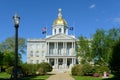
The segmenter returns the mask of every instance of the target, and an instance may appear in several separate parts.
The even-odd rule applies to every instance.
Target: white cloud
[[[96,4],[93,4],[88,7],[91,8],[91,9],[96,7]]]
[[[113,22],[120,23],[120,17],[119,18],[115,18],[114,17]]]

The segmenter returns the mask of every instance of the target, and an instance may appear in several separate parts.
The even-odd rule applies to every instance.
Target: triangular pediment
[[[62,34],[58,34],[56,35],[51,36],[47,38],[45,39],[47,40],[75,40],[75,38],[69,35]]]

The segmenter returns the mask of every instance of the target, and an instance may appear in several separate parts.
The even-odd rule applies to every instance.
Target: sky
[[[58,13],[58,9],[61,8],[62,10],[62,14],[63,18],[67,21],[68,27],[74,27],[74,31],[69,31],[69,34],[74,34],[76,37],[77,38],[82,35],[88,38],[92,38],[93,35],[97,29],[103,29],[108,30],[114,27],[115,28],[120,26],[120,0],[0,0],[0,42],[1,44],[6,39],[15,35],[15,30],[13,20],[13,16],[16,12],[20,17],[19,33],[19,37],[25,38],[26,40],[30,38],[45,38],[45,36],[47,36],[42,34],[42,29],[43,27],[47,27],[47,34],[50,35],[51,35],[52,26],[54,21],[57,17]],[[25,63],[26,61],[26,54],[23,54],[22,56],[23,58],[22,59]]]

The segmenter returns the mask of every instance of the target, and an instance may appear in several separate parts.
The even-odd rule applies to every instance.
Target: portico
[[[52,65],[54,70],[70,70],[73,65],[76,64],[76,57],[53,57],[55,58],[51,57],[47,57],[47,62],[51,65]]]

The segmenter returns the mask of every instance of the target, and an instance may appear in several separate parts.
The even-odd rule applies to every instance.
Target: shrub
[[[21,65],[25,75],[27,76],[30,75],[35,75],[37,70],[37,65],[33,64],[23,64]]]
[[[82,68],[83,66],[79,64],[74,66],[73,66],[71,71],[72,73],[72,75],[79,76],[83,76],[84,74],[82,70]]]
[[[44,73],[52,71],[52,67],[49,63],[43,62],[38,65],[38,69],[41,68],[46,72]]]
[[[13,67],[12,65],[10,68],[9,66],[6,70],[7,73],[10,74],[12,73]]]
[[[27,76],[32,75],[36,75],[36,72],[40,73],[40,74],[46,74],[44,73],[52,71],[52,66],[49,64],[45,62],[38,64],[23,64],[21,65],[25,75]],[[39,72],[41,71],[41,73]]]
[[[39,75],[44,75],[45,73],[44,69],[43,68],[39,68],[37,72],[38,72]]]
[[[94,66],[95,72],[96,73],[98,73],[101,77],[104,73],[105,72],[109,73],[110,70],[109,69],[107,66]]]
[[[92,76],[94,72],[94,69],[92,65],[88,64],[84,64],[82,68],[82,70],[84,74],[84,75],[88,76]]]

